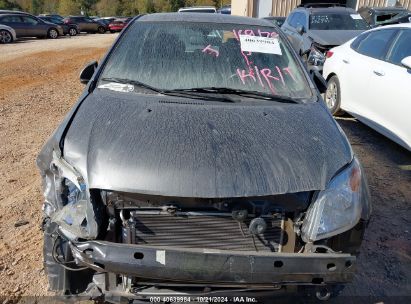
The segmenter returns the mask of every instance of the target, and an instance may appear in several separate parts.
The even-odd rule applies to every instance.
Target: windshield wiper
[[[271,100],[279,102],[290,103],[300,103],[299,101],[293,98],[281,95],[274,95],[262,92],[228,88],[222,87],[197,87],[199,88],[180,89],[168,90],[164,92],[191,92],[221,94],[229,94],[236,95],[253,98],[253,97],[262,98],[267,100]]]
[[[158,93],[162,93],[162,90],[151,86],[142,82],[134,80],[119,78],[114,77],[111,77],[107,78],[103,78],[100,80],[105,81],[114,82],[124,84],[129,84],[150,90]]]

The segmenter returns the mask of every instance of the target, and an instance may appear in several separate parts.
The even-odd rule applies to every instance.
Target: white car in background
[[[8,26],[1,24],[0,25],[0,44],[4,44],[11,43],[16,40],[16,33],[14,29]]]
[[[187,7],[181,8],[177,11],[180,13],[217,13],[217,11],[215,7],[211,6],[196,6],[194,7]]]
[[[349,113],[365,124],[411,151],[411,24],[400,24],[381,27],[366,32],[338,47],[331,49],[327,54],[327,58],[324,67],[323,74],[328,83],[325,101],[332,114],[337,114],[343,110]]]

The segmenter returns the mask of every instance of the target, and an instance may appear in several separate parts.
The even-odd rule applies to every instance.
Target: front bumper
[[[349,254],[337,253],[286,253],[240,252],[218,250],[162,248],[131,244],[124,244],[99,241],[87,241],[70,245],[74,258],[79,265],[87,266],[99,272],[114,273],[162,282],[180,282],[210,285],[226,284],[244,286],[254,286],[275,284],[282,285],[300,285],[345,283],[352,280],[355,270],[355,257]]]

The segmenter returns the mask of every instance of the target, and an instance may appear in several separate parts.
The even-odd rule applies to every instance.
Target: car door
[[[300,34],[297,30],[298,26],[303,26],[306,31],[307,27],[307,20],[306,15],[302,12],[296,12],[291,20],[290,27],[289,25],[287,35],[294,48],[298,53],[301,53],[301,47],[303,43],[303,35]]]
[[[37,19],[30,16],[21,16],[27,35],[28,36],[33,37],[44,36],[47,34],[44,23]]]
[[[25,30],[24,24],[23,24],[21,19],[19,15],[2,15],[4,16],[0,16],[0,24],[3,24],[8,26],[14,29],[17,37],[24,37],[26,33]]]
[[[341,81],[341,98],[342,108],[357,117],[375,119],[375,95],[373,91],[376,85],[371,80],[375,75],[375,66],[382,62],[386,55],[391,42],[397,32],[394,28],[389,30],[378,30],[370,32],[358,38],[361,39],[358,44],[352,43],[353,49],[349,49],[341,58],[343,65],[343,74],[346,76]]]
[[[283,25],[282,25],[281,29],[291,43],[292,45],[292,38],[291,34],[292,32],[293,20],[295,16],[295,13],[291,13],[287,18]]]
[[[411,145],[411,121],[410,117],[411,111],[411,98],[409,92],[409,88],[411,84],[411,71],[401,64],[402,59],[411,55],[411,29],[401,29],[395,37],[384,61],[380,60],[374,60],[371,64],[371,72],[369,80],[372,85],[370,89],[370,101],[373,101],[372,116],[373,121],[377,124],[378,131],[402,145],[407,142],[409,148]]]
[[[89,18],[84,18],[85,23],[86,21],[87,27],[87,31],[93,32],[97,31],[98,25],[98,23]]]
[[[85,20],[83,17],[77,17],[79,18],[75,18],[75,20],[77,23],[79,27],[80,31],[85,32],[91,31],[89,29],[89,25]]]

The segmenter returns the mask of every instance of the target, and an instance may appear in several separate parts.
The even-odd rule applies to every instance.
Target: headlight
[[[361,168],[357,159],[355,157],[350,165],[331,180],[327,188],[319,193],[316,199],[308,209],[302,227],[302,237],[305,242],[311,242],[342,233],[354,227],[358,222],[361,216],[362,210],[362,204],[361,199],[363,190],[362,175]]]
[[[322,66],[324,63],[326,58],[323,53],[318,50],[315,46],[312,46],[308,57],[308,63],[315,66]]]
[[[98,232],[98,226],[96,220],[93,206],[90,200],[89,192],[83,178],[78,171],[69,164],[57,153],[53,151],[53,160],[51,164],[51,169],[54,175],[54,180],[46,178],[46,191],[54,190],[54,200],[57,204],[47,204],[47,199],[50,195],[46,196],[45,212],[51,219],[51,221],[57,223],[62,231],[70,238],[80,238],[91,239],[96,237]],[[57,209],[52,207],[57,205]]]

